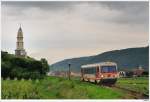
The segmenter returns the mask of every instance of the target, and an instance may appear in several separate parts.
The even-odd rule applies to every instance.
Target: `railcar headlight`
[[[118,77],[118,75],[115,75],[115,77]]]
[[[104,77],[102,74],[101,77]]]

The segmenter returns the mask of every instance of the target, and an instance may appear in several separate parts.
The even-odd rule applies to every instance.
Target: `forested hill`
[[[113,61],[117,63],[118,65],[118,69],[121,70],[131,70],[136,68],[140,65],[141,66],[146,70],[148,71],[149,67],[148,69],[149,63],[149,45],[148,47],[132,48],[125,49],[119,50],[115,50],[96,55],[95,56],[83,57],[68,59],[55,63],[50,66],[50,70],[68,70],[68,63],[71,63],[71,70],[74,71],[78,71],[76,72],[80,71],[80,66],[86,64],[96,63],[106,61]]]

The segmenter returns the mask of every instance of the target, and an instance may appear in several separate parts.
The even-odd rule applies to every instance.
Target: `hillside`
[[[146,70],[150,69],[148,68],[149,64],[149,46],[147,47],[131,48],[119,50],[117,50],[105,52],[104,53],[93,56],[85,57],[74,58],[70,59],[66,59],[62,61],[55,63],[50,66],[50,70],[68,70],[68,63],[71,63],[71,70],[74,71],[78,71],[76,72],[80,71],[80,66],[86,64],[96,63],[104,61],[113,61],[117,63],[118,65],[118,69],[121,70],[132,70],[133,68],[137,68],[139,65],[143,67]]]

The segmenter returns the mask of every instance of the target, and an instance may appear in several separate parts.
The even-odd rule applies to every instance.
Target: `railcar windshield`
[[[101,72],[104,73],[116,72],[117,71],[116,66],[101,66]]]

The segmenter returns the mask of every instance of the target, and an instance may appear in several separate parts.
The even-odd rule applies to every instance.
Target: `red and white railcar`
[[[118,76],[117,65],[115,62],[102,62],[100,63],[91,64],[83,65],[81,67],[81,80],[83,81],[87,81],[103,84],[115,84],[117,80]]]

